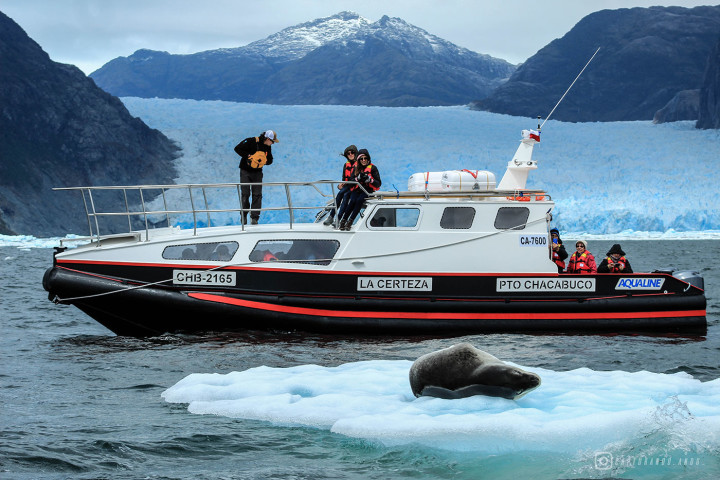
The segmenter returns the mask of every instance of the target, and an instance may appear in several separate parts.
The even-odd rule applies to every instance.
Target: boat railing
[[[336,209],[335,200],[336,185],[358,183],[329,180],[320,180],[310,182],[278,182],[154,185],[62,187],[52,189],[59,191],[76,191],[81,192],[90,236],[82,239],[100,241],[115,238],[129,238],[126,234],[117,232],[124,229],[116,221],[123,216],[126,220],[128,233],[144,229],[146,240],[150,238],[149,231],[164,224],[172,228],[171,216],[175,219],[185,215],[191,216],[192,235],[197,235],[198,228],[213,226],[212,214],[239,214],[240,220],[239,224],[244,231],[246,224],[246,215],[252,212],[286,211],[291,230],[300,211]],[[430,192],[426,191],[396,192],[366,192],[370,199],[412,198],[453,197],[487,198],[496,197],[522,201],[550,199],[546,192],[538,190],[470,192]],[[245,186],[261,185],[265,188],[281,188],[284,192],[285,202],[279,206],[270,206],[257,209],[242,207],[241,187]],[[232,196],[236,198],[238,207],[224,208],[212,208],[208,196],[209,191],[224,190],[232,189]],[[322,204],[313,203],[309,205],[294,202],[292,192],[299,188],[309,188],[322,199]],[[99,197],[108,192],[122,195],[109,201],[99,201]],[[185,208],[179,207],[169,208],[169,196],[174,205],[187,201]],[[108,228],[103,224],[102,219],[114,219],[115,223]],[[105,226],[106,231],[103,235],[101,225]],[[227,204],[227,195],[223,198]]]
[[[145,230],[145,239],[149,239],[149,231],[163,223],[171,227],[171,217],[190,214],[193,234],[197,235],[198,228],[205,226],[212,226],[211,214],[238,214],[243,231],[246,224],[246,215],[252,212],[287,211],[291,230],[299,211],[324,209],[335,206],[335,186],[344,183],[356,183],[326,180],[309,182],[277,182],[153,185],[72,187],[52,188],[57,191],[77,191],[81,193],[90,234],[84,239],[93,239],[97,241],[122,236],[116,232],[118,225],[114,225],[113,232],[101,233],[102,219],[124,217],[127,222],[127,232],[133,232],[133,222],[139,219]],[[281,206],[273,206],[256,209],[250,208],[242,208],[241,189],[244,185],[250,187],[257,185],[268,187],[279,187],[284,190],[285,204]],[[224,208],[210,208],[211,203],[208,198],[208,191],[233,189],[232,195],[237,198],[238,207]],[[323,199],[323,204],[301,205],[293,203],[292,190],[301,187],[309,187]],[[169,198],[173,192],[181,192],[189,203],[185,208],[169,208]],[[98,197],[107,192],[118,192],[122,197],[114,198],[111,203],[98,201]],[[162,209],[156,206],[160,200],[162,204]],[[322,191],[329,186],[329,193]],[[164,216],[164,222],[156,218]],[[174,198],[175,203],[179,202],[178,198]],[[118,210],[118,201],[122,204]]]
[[[552,198],[546,191],[540,190],[522,189],[524,190],[499,190],[477,191],[447,191],[437,192],[424,190],[410,191],[378,191],[373,193],[372,197],[382,200],[396,198],[402,198],[407,199],[420,197],[425,199],[434,198],[464,198],[476,200],[481,199],[502,199],[520,201],[548,201]]]

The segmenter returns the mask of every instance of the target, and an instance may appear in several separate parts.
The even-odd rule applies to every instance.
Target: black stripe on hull
[[[576,331],[659,332],[690,332],[703,334],[706,330],[705,299],[703,294],[614,295],[606,298],[589,297],[561,298],[552,295],[508,298],[488,297],[475,300],[441,299],[425,297],[366,297],[357,295],[315,296],[233,291],[206,288],[152,287],[134,288],[133,284],[102,276],[55,267],[46,272],[43,283],[51,298],[91,297],[68,301],[117,334],[142,337],[171,332],[234,331],[253,329],[278,329],[301,330],[323,333],[349,333],[414,335],[495,332],[571,332]]]
[[[395,299],[408,298],[413,300],[426,299],[433,301],[442,299],[467,301],[566,300],[586,299],[602,297],[620,297],[639,294],[635,292],[616,290],[616,284],[620,278],[629,277],[641,279],[663,279],[662,290],[639,292],[643,294],[658,295],[662,292],[687,295],[703,295],[702,290],[667,274],[633,274],[629,275],[613,274],[583,275],[529,274],[465,274],[409,273],[339,272],[324,270],[299,270],[264,268],[226,268],[216,272],[236,272],[236,285],[219,287],[223,292],[243,294],[260,294],[334,298],[339,297]],[[141,284],[162,282],[162,286],[176,289],[205,291],[214,287],[186,285],[172,285],[173,271],[177,269],[201,272],[207,271],[205,267],[95,263],[73,263],[65,262],[57,268]],[[597,287],[592,291],[555,291],[551,292],[533,291],[498,292],[496,282],[499,277],[518,280],[522,283],[539,280],[577,282],[594,279]],[[358,277],[373,278],[432,278],[432,291],[358,291]]]

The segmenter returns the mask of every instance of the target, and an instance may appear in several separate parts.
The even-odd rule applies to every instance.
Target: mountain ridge
[[[512,115],[533,117],[549,111],[596,49],[602,47],[596,58],[575,85],[572,92],[555,111],[553,118],[566,121],[608,121],[649,120],[680,91],[700,88],[708,54],[717,40],[720,29],[720,6],[690,7],[658,7],[603,10],[587,15],[562,37],[552,41],[518,67],[509,80],[484,99],[473,102],[471,108]]]
[[[152,183],[170,183],[175,175],[173,162],[179,148],[157,130],[151,129],[139,119],[131,116],[121,101],[99,88],[75,66],[56,63],[10,18],[0,11],[0,105],[0,233],[10,234],[15,232],[50,235],[87,231],[88,227],[79,198],[64,192],[52,192],[52,188],[65,186]]]
[[[479,96],[485,96],[509,77],[515,67],[508,62],[459,47],[400,19],[386,16],[372,23],[355,13],[347,11],[290,27],[242,47],[212,50],[186,55],[178,55],[142,49],[129,56],[114,59],[90,75],[100,87],[117,96],[126,96],[220,100],[260,103],[317,104],[356,104],[390,106],[416,106],[466,104]],[[361,75],[369,71],[373,73],[372,89],[351,77],[355,72]],[[441,64],[443,76],[433,72]],[[388,58],[394,58],[396,66],[389,63]],[[407,75],[402,76],[399,64]]]

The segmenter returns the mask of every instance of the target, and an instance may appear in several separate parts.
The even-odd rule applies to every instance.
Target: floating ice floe
[[[519,400],[480,396],[454,400],[425,397],[415,398],[410,389],[408,374],[412,362],[375,360],[328,367],[305,365],[288,368],[259,367],[226,374],[191,374],[161,394],[168,403],[187,403],[189,412],[263,421],[280,426],[312,427],[389,446],[416,444],[450,450],[498,454],[521,450],[536,451],[577,452],[582,449],[596,449],[619,442],[631,441],[656,433],[677,437],[695,450],[717,450],[720,446],[720,379],[703,383],[686,373],[660,374],[647,372],[597,371],[585,368],[562,372],[530,367],[520,367],[542,376],[542,385]]]

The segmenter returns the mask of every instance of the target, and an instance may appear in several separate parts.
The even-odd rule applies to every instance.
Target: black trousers
[[[336,197],[335,204],[339,210],[346,196],[349,196],[352,185],[346,184],[339,192]],[[334,207],[330,212],[330,217],[335,217],[336,212]]]
[[[241,187],[241,196],[242,208],[245,210],[252,208],[253,209],[260,209],[262,206],[262,185],[244,185],[247,183],[258,183],[262,182],[263,176],[262,170],[251,171],[242,169],[240,169],[240,181],[243,185]],[[249,216],[253,219],[259,219],[260,215],[260,211],[252,211]],[[247,223],[247,212],[243,210],[243,215],[244,223]],[[249,201],[252,194],[252,203]]]
[[[340,220],[345,220],[350,221],[351,225],[359,213],[368,195],[360,189],[356,189],[345,196],[345,198],[341,207],[339,207],[338,218]]]

